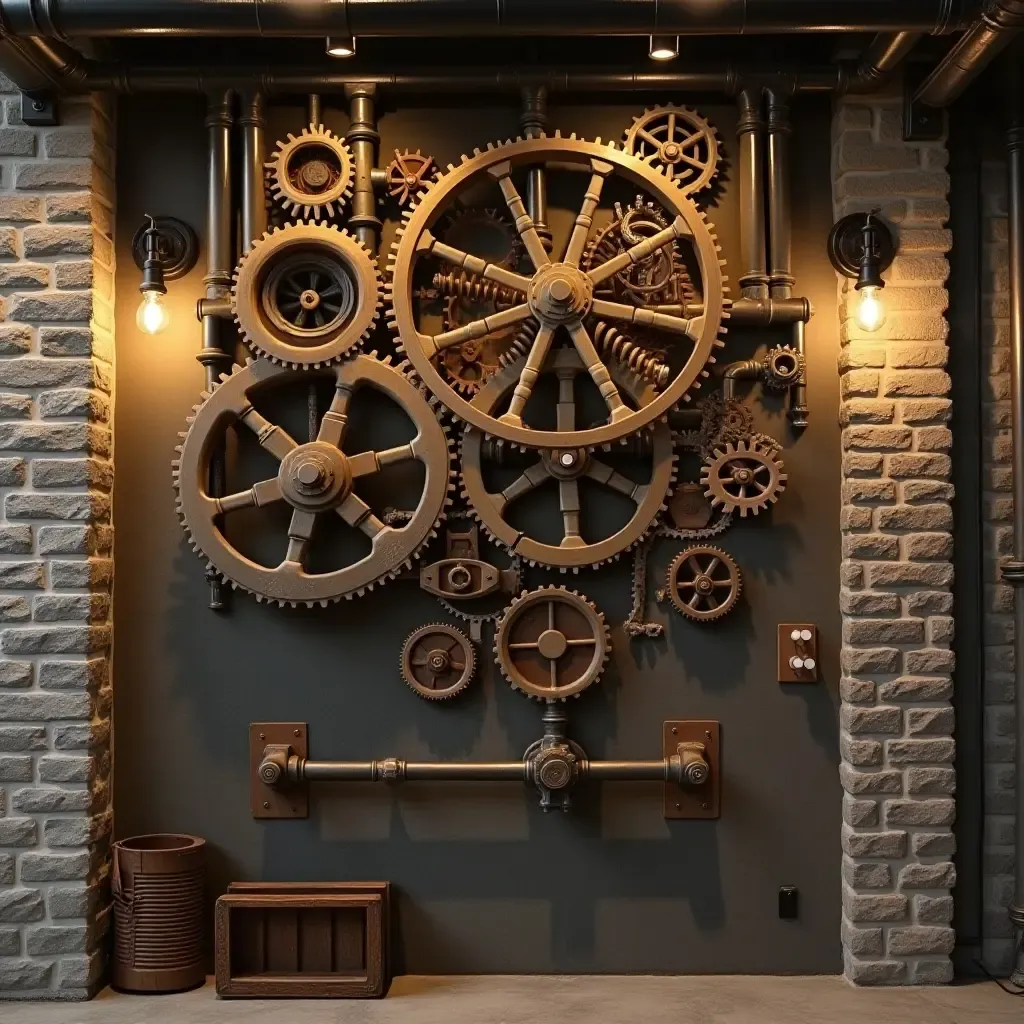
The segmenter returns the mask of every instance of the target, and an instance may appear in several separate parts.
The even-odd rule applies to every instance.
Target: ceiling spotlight
[[[354,36],[337,36],[326,38],[326,53],[331,56],[342,58],[354,56],[356,52],[356,40]]]
[[[679,55],[679,37],[666,35],[650,35],[649,55],[653,60],[666,61],[674,59]]]

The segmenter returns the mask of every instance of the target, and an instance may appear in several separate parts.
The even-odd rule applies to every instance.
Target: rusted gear
[[[557,137],[528,138],[476,153],[443,175],[413,208],[396,241],[390,257],[390,320],[402,347],[430,391],[455,415],[493,437],[526,447],[550,449],[589,448],[616,441],[663,418],[706,376],[717,345],[727,302],[716,243],[703,215],[672,181],[642,161],[607,144]],[[447,348],[532,318],[540,324],[508,410],[496,417],[475,407],[450,384],[436,365],[437,355]],[[523,275],[470,254],[439,240],[431,230],[459,190],[488,179],[499,185],[534,267]],[[633,260],[681,240],[692,246],[703,284],[704,310],[692,319],[594,297],[594,290]],[[431,336],[420,331],[413,284],[418,261],[430,255],[513,289],[520,301],[509,308],[450,331]],[[603,397],[608,411],[606,422],[586,429],[567,431],[531,429],[522,422],[522,413],[532,393],[533,384],[562,330],[567,333]],[[646,407],[629,409],[596,349],[584,322],[591,316],[655,330],[677,348],[669,365],[677,368],[673,380]],[[617,259],[583,272],[580,267],[587,235],[605,180],[617,172],[652,196],[670,216],[670,226]],[[587,194],[562,261],[551,262],[511,176],[520,166],[554,163],[561,169],[573,164],[591,175]]]
[[[451,698],[466,688],[473,679],[476,666],[475,648],[469,638],[455,627],[445,624],[431,624],[420,627],[408,637],[403,645],[400,658],[400,668],[403,679],[419,695],[429,700],[443,700]]]
[[[719,439],[723,442],[737,442],[749,438],[753,430],[754,422],[752,413],[743,403],[735,399],[727,399],[723,403],[719,428]]]
[[[749,513],[756,514],[776,502],[786,486],[787,477],[775,452],[755,440],[742,440],[716,449],[701,471],[701,483],[705,488],[705,493],[714,506],[737,510],[742,518]]]
[[[513,601],[498,625],[494,645],[495,658],[503,674],[513,687],[532,697],[545,700],[561,700],[578,695],[601,676],[610,653],[610,637],[603,614],[582,595],[562,587],[549,586],[523,593]]]
[[[766,354],[762,365],[765,385],[772,390],[782,391],[801,381],[805,368],[805,356],[790,345],[772,347]]]
[[[288,367],[319,367],[346,357],[371,334],[382,307],[380,275],[371,253],[359,240],[333,225],[297,223],[266,232],[241,259],[233,277],[232,311],[247,345],[256,353]]]
[[[398,368],[367,354],[341,364],[317,371],[294,371],[260,360],[234,369],[191,415],[174,467],[177,508],[192,545],[225,580],[263,600],[312,606],[358,595],[405,570],[433,537],[451,499],[451,457],[447,435],[420,389]],[[417,435],[403,446],[349,455],[343,452],[352,395],[366,387],[397,403],[412,421]],[[210,461],[228,427],[247,428],[280,464],[276,476],[224,497],[213,497],[208,490]],[[266,391],[298,382],[304,386],[319,375],[332,379],[335,393],[314,441],[300,445],[254,407]],[[281,502],[292,508],[287,551],[279,566],[260,565],[236,549],[219,524],[226,513]],[[425,471],[419,502],[403,526],[387,526],[355,492],[354,483],[391,465],[410,460],[420,461]],[[307,573],[310,541],[317,516],[331,513],[372,540],[371,552],[354,563],[331,571]]]
[[[688,107],[666,105],[649,108],[635,119],[625,135],[624,146],[626,151],[646,161],[673,181],[688,195],[698,192],[711,183],[717,174],[719,165],[719,146],[716,131],[700,114]]]
[[[274,197],[291,216],[320,219],[322,210],[329,218],[340,214],[352,192],[353,176],[353,157],[346,143],[321,125],[311,124],[297,136],[288,133],[287,141],[279,142],[266,167],[269,172],[271,191]]]
[[[608,463],[585,449],[566,449],[542,452],[520,477],[499,493],[488,492],[484,477],[485,439],[479,429],[466,428],[462,444],[462,494],[490,537],[511,552],[533,563],[574,571],[585,566],[597,566],[611,560],[641,541],[663,511],[675,478],[675,460],[672,432],[666,424],[658,423],[651,434],[650,481],[639,484],[616,471]],[[590,542],[581,535],[580,522],[581,503],[580,482],[583,477],[626,496],[635,503],[635,511],[626,524],[610,537]],[[551,481],[557,484],[564,534],[560,545],[542,543],[508,523],[506,513],[511,503]],[[549,365],[559,385],[558,424],[562,431],[575,430],[576,408],[574,393],[575,379],[586,372],[575,350],[557,350]],[[513,365],[491,379],[474,399],[474,405],[490,412],[502,404],[519,380],[520,366]],[[653,397],[654,388],[615,364],[610,368],[616,385],[640,406]]]
[[[434,169],[433,157],[421,153],[418,149],[414,152],[408,150],[402,151],[395,149],[395,159],[388,164],[385,175],[388,194],[400,205],[406,205],[411,201],[415,193],[428,185]]]
[[[695,546],[682,551],[673,561],[668,569],[665,593],[679,612],[686,617],[698,621],[713,621],[727,614],[735,607],[742,589],[742,579],[738,564],[725,552],[712,546]]]

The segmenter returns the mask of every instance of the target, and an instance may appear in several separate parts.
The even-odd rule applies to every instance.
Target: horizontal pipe
[[[581,774],[594,781],[668,781],[670,772],[670,763],[666,760],[652,761],[587,761],[581,765]]]
[[[363,762],[317,761],[294,758],[289,765],[288,776],[295,782],[329,781],[334,782],[372,781],[378,782],[469,781],[489,782],[494,781],[530,781],[530,765],[525,761],[505,762],[417,762],[394,759]],[[667,759],[649,761],[579,761],[579,777],[599,781],[665,781],[670,778],[671,764]]]
[[[832,0],[810,4],[807,0],[637,0],[347,0],[0,0],[0,19],[7,30],[18,35],[62,38],[155,36],[316,37],[354,35],[358,37],[464,37],[554,35],[572,36],[673,34],[692,35],[730,35],[786,33],[914,31],[943,35],[967,27],[978,7],[976,0]]]

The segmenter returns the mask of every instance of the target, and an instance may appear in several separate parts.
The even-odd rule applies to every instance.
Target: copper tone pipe
[[[345,87],[345,94],[350,104],[350,126],[345,138],[352,150],[354,167],[354,186],[349,224],[356,236],[373,254],[377,254],[382,223],[376,214],[376,199],[372,180],[380,137],[376,127],[375,111],[376,85],[361,83]]]

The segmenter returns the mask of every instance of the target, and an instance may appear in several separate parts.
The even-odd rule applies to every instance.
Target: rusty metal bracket
[[[250,797],[252,816],[257,819],[284,819],[307,818],[309,814],[308,787],[303,783],[289,782],[287,771],[288,758],[293,757],[305,759],[308,755],[308,726],[304,723],[250,723],[249,732]],[[280,775],[269,771],[271,764],[280,768]]]
[[[665,759],[681,757],[684,772],[689,764],[701,757],[708,767],[706,781],[699,785],[681,785],[674,781],[666,781],[664,785],[664,817],[669,820],[677,819],[714,819],[720,816],[721,773],[720,768],[720,723],[716,721],[676,721],[665,721],[663,728],[663,755]]]

